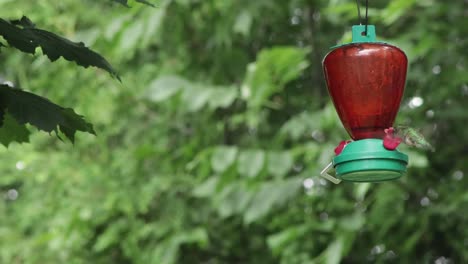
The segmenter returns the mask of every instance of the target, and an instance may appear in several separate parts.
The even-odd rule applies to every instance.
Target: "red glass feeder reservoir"
[[[407,68],[407,57],[398,47],[381,43],[352,43],[335,49],[326,56],[323,62],[324,71],[329,92],[339,116],[346,130],[354,140],[369,138],[382,138],[384,134],[384,129],[392,126],[398,111],[404,90]]]
[[[397,150],[391,151],[382,147],[382,139],[384,135],[384,129],[392,127],[400,105],[404,90],[407,70],[407,58],[404,52],[395,46],[375,41],[375,27],[370,25],[366,26],[353,26],[353,42],[336,47],[326,55],[323,61],[323,68],[328,90],[338,114],[345,128],[353,140],[333,161],[338,178],[353,181],[378,181],[399,178],[406,170],[407,156]]]

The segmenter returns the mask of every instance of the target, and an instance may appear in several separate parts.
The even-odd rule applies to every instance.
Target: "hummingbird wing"
[[[410,129],[410,127],[408,126],[402,125],[398,125],[394,127],[394,133],[398,136],[402,138],[404,138],[406,134],[407,134]]]
[[[434,151],[434,147],[429,143],[421,132],[417,129],[405,126],[397,126],[396,131],[397,135],[398,135],[402,138],[404,143],[409,146],[414,147],[421,149],[427,150]]]

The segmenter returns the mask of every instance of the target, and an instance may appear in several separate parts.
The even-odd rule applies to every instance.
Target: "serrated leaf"
[[[26,17],[24,16],[19,20],[9,22],[0,18],[0,35],[13,47],[25,52],[33,54],[35,53],[36,48],[40,47],[45,55],[52,61],[54,61],[61,57],[65,58],[67,60],[76,62],[77,64],[86,68],[90,66],[98,67],[107,71],[113,76],[120,80],[120,78],[117,73],[107,61],[104,57],[88,48],[82,43],[73,42],[48,31],[36,28],[35,25]]]
[[[7,111],[19,124],[24,124],[28,123],[40,129],[49,133],[53,131],[57,133],[60,130],[69,139],[73,142],[76,131],[89,132],[87,133],[95,134],[92,124],[86,122],[83,117],[77,114],[71,108],[64,108],[51,102],[47,99],[34,94],[4,85],[0,85],[0,108]]]
[[[84,120],[83,116],[76,114],[73,109],[69,108],[62,108],[62,109],[61,113],[64,118],[64,122],[60,124],[59,123],[59,128],[62,133],[64,133],[67,138],[73,143],[74,143],[74,138],[76,130],[77,131],[81,131],[88,132],[94,134],[95,134],[92,124],[89,123]]]
[[[211,157],[211,165],[214,171],[218,173],[222,173],[223,172],[233,164],[236,158],[237,154],[238,151],[236,147],[222,146],[215,148]]]
[[[259,150],[250,150],[242,152],[239,156],[238,161],[238,172],[242,175],[250,177],[254,177],[258,175],[262,169],[264,165],[265,158],[265,154],[263,151]]]
[[[2,120],[3,124],[0,128],[0,143],[7,147],[8,147],[10,143],[15,142],[21,143],[25,142],[29,142],[30,131],[26,128],[24,124],[19,124],[9,113],[5,113]]]

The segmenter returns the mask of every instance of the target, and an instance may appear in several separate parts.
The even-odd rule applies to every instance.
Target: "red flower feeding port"
[[[346,130],[354,141],[346,145],[341,152],[334,157],[332,163],[323,170],[321,175],[337,184],[342,180],[362,182],[370,182],[396,179],[406,172],[407,156],[397,150],[388,150],[384,148],[382,139],[385,135],[384,130],[392,126],[398,111],[404,90],[407,68],[407,58],[404,52],[395,46],[375,41],[375,27],[371,25],[352,26],[353,39],[351,43],[338,46],[326,55],[323,61],[323,68],[328,90],[338,114]],[[337,179],[327,173],[331,166],[335,167]]]

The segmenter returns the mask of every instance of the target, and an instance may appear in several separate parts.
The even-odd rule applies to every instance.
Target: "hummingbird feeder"
[[[375,182],[395,179],[401,177],[406,171],[408,156],[395,149],[384,148],[385,129],[392,127],[403,95],[407,70],[407,58],[404,52],[395,46],[385,43],[376,41],[374,25],[358,25],[352,27],[352,42],[334,47],[325,57],[323,61],[323,68],[328,90],[341,122],[353,141],[343,141],[335,150],[336,155],[328,166],[321,172],[322,176],[337,184],[340,180],[358,182]],[[332,166],[335,168],[335,177],[328,173]]]

